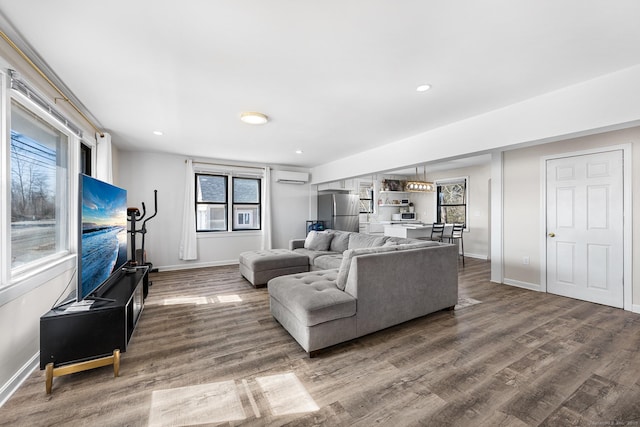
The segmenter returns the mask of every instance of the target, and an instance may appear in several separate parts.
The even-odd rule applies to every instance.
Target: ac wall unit
[[[309,175],[308,173],[288,171],[283,171],[277,170],[279,171],[274,171],[276,182],[290,184],[303,184],[309,181]]]

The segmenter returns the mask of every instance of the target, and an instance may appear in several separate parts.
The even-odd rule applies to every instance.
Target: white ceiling
[[[485,0],[447,1],[329,0],[312,2],[295,0],[190,0],[184,1],[134,0],[87,1],[83,0],[0,0],[0,11],[28,44],[68,87],[122,150],[143,150],[233,160],[312,167],[599,76],[640,63],[640,2],[636,0]],[[248,126],[238,120],[241,111],[260,110],[272,119],[266,126]],[[422,83],[432,84],[432,90],[420,94],[414,89]],[[165,133],[160,137],[152,133],[155,129]]]

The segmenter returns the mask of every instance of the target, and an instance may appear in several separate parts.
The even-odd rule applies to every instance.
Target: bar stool
[[[430,240],[442,242],[443,241],[443,237],[445,225],[444,223],[434,223],[432,224]]]
[[[464,249],[463,236],[464,224],[454,223],[452,227],[451,235],[447,236],[449,243],[454,243],[458,244],[461,248],[463,268],[465,264],[464,255]]]

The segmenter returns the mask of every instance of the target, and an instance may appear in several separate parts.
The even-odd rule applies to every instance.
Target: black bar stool
[[[447,237],[450,243],[456,243],[461,247],[461,251],[463,266],[463,268],[465,264],[464,255],[464,249],[463,236],[464,224],[454,223],[452,227],[451,235]]]

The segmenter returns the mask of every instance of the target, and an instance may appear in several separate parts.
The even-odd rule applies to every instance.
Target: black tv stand
[[[99,297],[95,296],[89,296],[84,299],[97,301],[104,302],[113,302],[117,301],[115,299]]]
[[[119,364],[119,352],[126,352],[127,347],[142,312],[144,304],[144,283],[148,278],[148,267],[138,267],[134,274],[120,274],[107,284],[106,288],[100,290],[100,296],[92,297],[100,304],[94,304],[81,311],[75,311],[71,305],[60,306],[44,314],[40,319],[40,370],[47,369],[47,392],[51,393],[51,377],[114,363],[114,372],[117,376],[117,368]],[[76,369],[70,369],[74,365]]]

